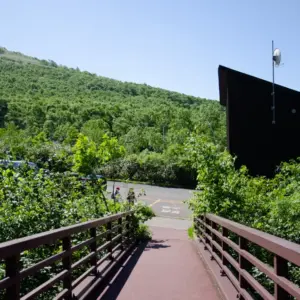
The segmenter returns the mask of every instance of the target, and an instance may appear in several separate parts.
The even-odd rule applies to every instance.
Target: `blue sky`
[[[85,0],[0,0],[0,46],[36,57],[53,60],[61,64],[86,70],[100,75],[125,81],[143,83],[188,94],[211,99],[219,99],[217,69],[219,64],[268,80],[272,79],[271,58],[271,40],[275,39],[275,45],[281,49],[284,65],[276,70],[276,82],[294,89],[299,90],[300,48],[300,1],[260,0],[184,0]]]

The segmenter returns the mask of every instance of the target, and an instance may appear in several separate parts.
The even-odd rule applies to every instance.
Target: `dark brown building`
[[[272,83],[237,71],[227,68],[223,66],[219,66],[218,72],[219,76],[220,104],[226,106],[227,122],[227,132],[228,146],[230,153],[237,156],[237,166],[246,165],[252,175],[261,175],[272,176],[277,166],[283,161],[287,161],[290,159],[300,157],[300,140],[298,135],[300,132],[300,92],[279,85],[275,85],[276,123],[272,125]]]

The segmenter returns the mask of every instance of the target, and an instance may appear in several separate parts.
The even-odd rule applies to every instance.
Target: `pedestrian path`
[[[134,254],[129,258],[104,292],[97,299],[108,300],[116,299],[121,300],[148,300],[152,299],[159,300],[192,300],[196,299],[211,300],[215,300],[220,299],[218,291],[211,278],[207,270],[206,270],[193,242],[187,238],[187,231],[182,229],[178,230],[170,227],[174,227],[174,223],[170,222],[168,228],[152,226],[151,229],[153,236],[152,240],[143,246],[136,250]],[[178,220],[179,223],[183,220]],[[177,225],[177,228],[181,226]]]
[[[155,217],[145,223],[152,228],[153,227],[171,228],[172,229],[182,230],[186,232],[188,228],[192,226],[192,220],[179,219],[173,218],[159,217]]]

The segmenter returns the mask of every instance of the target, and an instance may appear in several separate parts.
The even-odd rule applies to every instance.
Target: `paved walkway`
[[[155,217],[145,223],[151,227],[157,227],[170,228],[179,230],[183,230],[186,232],[188,228],[192,226],[192,221],[190,220],[184,220],[172,218],[159,217]]]
[[[220,300],[218,292],[211,279],[200,258],[192,241],[188,239],[186,230],[180,230],[171,228],[151,227],[153,234],[153,239],[141,250],[137,250],[137,252],[127,260],[122,269],[112,281],[106,291],[103,292],[98,299],[105,300],[111,300],[115,299],[122,300],[133,300],[137,299],[150,300],[191,300],[195,299],[212,300]]]

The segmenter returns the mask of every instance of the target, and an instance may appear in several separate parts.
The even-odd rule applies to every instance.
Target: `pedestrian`
[[[114,197],[115,201],[119,201],[120,195],[121,197],[120,192],[120,187],[117,187],[115,193],[114,192]]]
[[[135,200],[136,202],[135,192],[134,194],[134,189],[132,188],[130,188],[128,193],[127,200],[129,204],[134,204]]]

